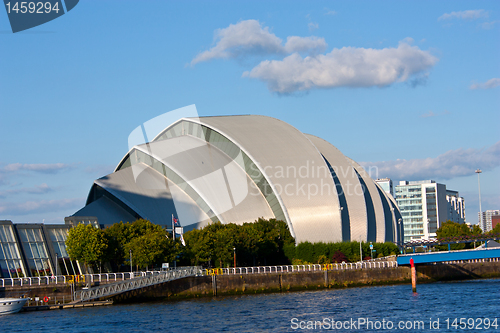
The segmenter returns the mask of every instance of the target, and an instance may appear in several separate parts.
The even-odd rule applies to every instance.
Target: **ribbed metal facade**
[[[252,222],[259,218],[275,218],[286,221],[297,242],[372,241],[395,241],[397,222],[394,204],[357,163],[344,156],[337,148],[320,138],[302,133],[291,125],[273,118],[262,116],[249,115],[215,117],[183,118],[168,126],[149,143],[135,147],[125,156],[112,174],[95,181],[84,211],[86,215],[92,215],[92,204],[96,207],[96,217],[100,214],[97,210],[104,210],[107,203],[112,202],[116,217],[130,216],[146,218],[157,224],[169,225],[172,214],[178,216],[185,229],[195,228],[217,220],[226,223]],[[101,225],[120,221],[100,221]]]

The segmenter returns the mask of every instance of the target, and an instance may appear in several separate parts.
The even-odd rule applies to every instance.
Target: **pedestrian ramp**
[[[74,296],[74,301],[69,304],[73,304],[90,301],[101,298],[111,297],[130,291],[144,288],[179,279],[188,277],[201,275],[202,271],[200,267],[184,267],[178,269],[156,272],[152,272],[153,274],[130,279],[113,283],[75,291]]]

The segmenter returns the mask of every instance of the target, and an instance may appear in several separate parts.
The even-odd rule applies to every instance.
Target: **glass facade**
[[[20,253],[15,237],[14,232],[13,225],[9,223],[10,224],[0,224],[0,277],[5,278],[17,278],[26,276],[26,272],[24,270]]]
[[[458,191],[446,190],[446,185],[437,183],[433,180],[424,180],[422,181],[401,181],[400,185],[396,186],[396,200],[400,209],[404,221],[405,233],[405,241],[420,239],[434,238],[439,227],[448,219],[460,223],[465,222],[465,213],[463,210],[455,215],[462,218],[450,218],[450,209],[452,213],[456,211],[454,207],[450,208],[452,204],[454,199],[462,201],[464,199],[458,197]]]
[[[31,276],[47,276],[51,275],[48,252],[43,238],[41,226],[37,228],[29,227],[18,227],[18,233],[28,267]]]
[[[436,191],[435,187],[425,187],[426,197],[427,219],[428,223],[429,233],[435,233],[437,229],[438,222],[437,221],[437,206]]]
[[[403,220],[404,234],[404,242],[416,239],[420,239],[424,237],[423,211],[422,200],[422,189],[421,185],[405,185],[403,186],[396,186],[396,200],[401,212]]]
[[[68,228],[46,227],[46,231],[49,236],[50,242],[52,246],[57,264],[56,272],[53,273],[56,275],[72,275],[79,274],[77,268],[76,263],[71,261],[67,252],[65,242],[67,238],[68,234]]]
[[[15,224],[10,221],[0,221],[0,278],[15,278],[60,275],[77,275],[81,274],[78,263],[70,260],[66,248],[65,242],[67,238],[70,225]]]

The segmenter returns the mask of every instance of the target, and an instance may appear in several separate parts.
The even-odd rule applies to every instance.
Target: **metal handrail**
[[[129,291],[138,289],[166,282],[186,277],[200,275],[201,271],[201,267],[185,267],[185,268],[174,270],[150,272],[142,272],[139,277],[87,289],[83,289],[75,292],[74,302],[82,302],[104,297],[109,297]]]
[[[294,265],[268,266],[242,267],[232,268],[225,268],[203,269],[202,274],[205,275],[224,275],[247,274],[278,273],[288,273],[314,271],[335,270],[369,269],[382,268],[393,268],[398,266],[397,261],[375,262],[365,262],[348,263],[320,264]]]

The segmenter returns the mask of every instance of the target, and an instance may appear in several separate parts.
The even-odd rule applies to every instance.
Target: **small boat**
[[[29,298],[0,298],[0,315],[16,313],[20,311],[23,306],[24,306],[28,299]]]

